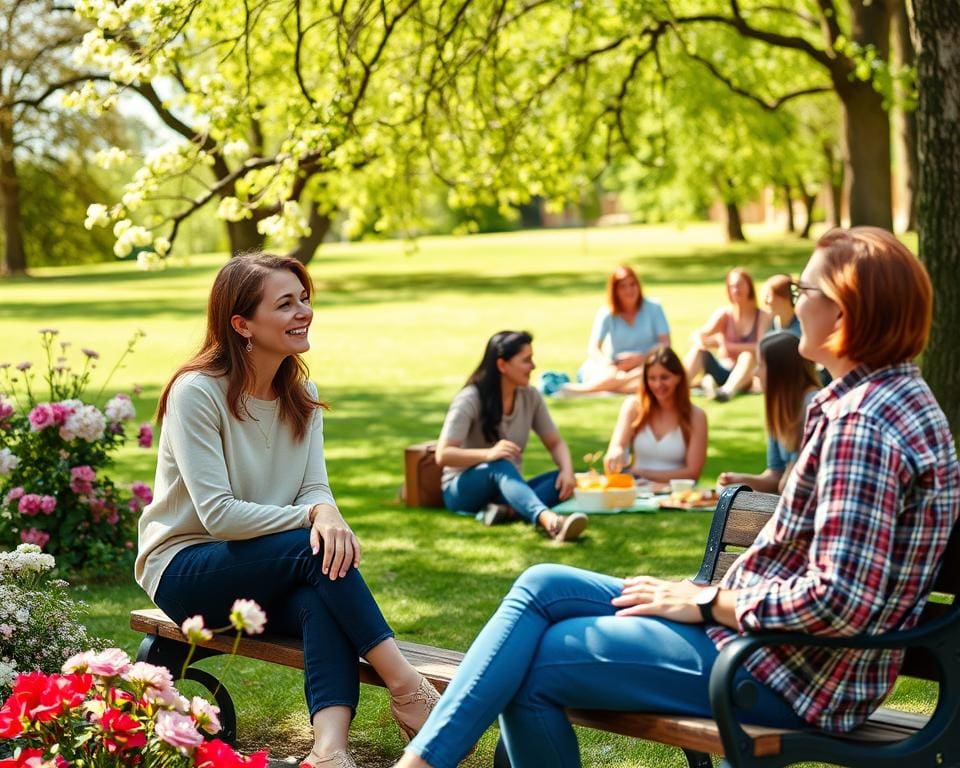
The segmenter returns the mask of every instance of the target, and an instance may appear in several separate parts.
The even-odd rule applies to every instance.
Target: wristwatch
[[[719,592],[719,586],[709,586],[699,591],[694,598],[694,602],[699,608],[704,623],[716,623],[713,613],[712,608],[717,599]]]

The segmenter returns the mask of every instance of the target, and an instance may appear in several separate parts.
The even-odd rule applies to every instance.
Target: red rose
[[[198,746],[194,752],[195,768],[266,768],[268,754],[266,750],[255,753],[247,757],[237,753],[227,744],[218,739],[213,739]]]
[[[10,739],[14,738],[23,732],[24,728],[22,720],[25,713],[25,708],[22,703],[11,696],[0,710],[0,739]]]
[[[142,725],[137,719],[117,709],[106,709],[98,724],[104,733],[104,744],[110,753],[120,752],[132,749],[138,749],[146,744],[147,738]]]

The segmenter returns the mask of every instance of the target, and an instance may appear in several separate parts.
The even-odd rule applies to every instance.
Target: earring
[[[252,352],[254,347],[253,348],[252,338],[248,338],[245,347],[245,351],[248,353]]]

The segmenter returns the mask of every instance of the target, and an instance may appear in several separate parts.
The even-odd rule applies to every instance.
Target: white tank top
[[[686,462],[686,445],[679,425],[658,441],[649,424],[647,424],[635,436],[633,442],[633,469],[671,470],[678,469],[684,466]]]

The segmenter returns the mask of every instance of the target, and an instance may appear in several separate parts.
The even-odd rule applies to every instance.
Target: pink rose
[[[9,504],[22,498],[25,494],[25,489],[19,486],[11,489],[6,495],[4,500],[5,504]]]
[[[106,521],[109,525],[114,526],[119,522],[119,515],[116,509],[112,509],[106,519]]]
[[[131,490],[135,497],[145,504],[149,504],[153,500],[153,496],[151,488],[141,481],[135,481],[131,486]]]
[[[152,427],[149,423],[144,423],[139,426],[138,443],[139,447],[144,448],[151,448],[154,436]]]
[[[0,423],[10,418],[14,412],[14,405],[2,395],[0,395]]]
[[[167,668],[143,662],[135,662],[123,676],[125,680],[159,691],[172,687],[173,683],[172,675]]]
[[[34,544],[42,548],[50,540],[50,534],[47,533],[36,528],[31,528],[27,530],[21,530],[20,537],[22,543]]]
[[[109,648],[94,655],[89,660],[89,672],[93,674],[105,677],[111,677],[124,674],[130,669],[131,665],[129,657],[125,652],[117,648]]]
[[[65,423],[67,419],[75,410],[66,403],[57,402],[50,405],[51,411],[52,409],[55,424],[61,426]]]
[[[22,514],[28,516],[38,515],[41,510],[41,497],[36,494],[25,494],[19,499],[18,506],[18,511]]]
[[[70,487],[73,492],[79,494],[90,494],[93,490],[92,482],[97,478],[95,472],[89,465],[82,465],[71,468],[71,476]]]
[[[66,674],[77,673],[84,673],[88,671],[91,661],[95,654],[91,651],[83,651],[72,656],[65,661],[62,667],[62,672]]]
[[[53,513],[57,505],[57,500],[55,496],[45,495],[40,498],[40,509],[44,514],[49,515]]]
[[[155,734],[162,740],[184,754],[189,754],[204,741],[203,737],[197,729],[195,721],[191,716],[167,710],[163,710],[157,713],[155,729]]]
[[[215,734],[220,731],[221,725],[218,716],[220,711],[218,706],[213,705],[203,698],[199,696],[195,696],[191,699],[190,712],[196,720],[197,725],[209,734]]]
[[[28,416],[32,431],[37,432],[57,423],[52,406],[48,403],[40,403],[31,410]]]

